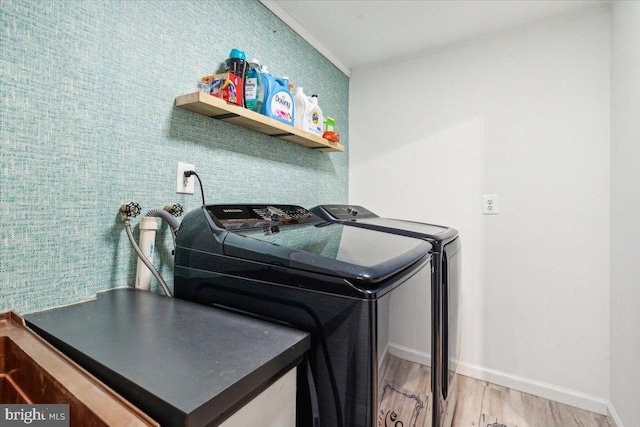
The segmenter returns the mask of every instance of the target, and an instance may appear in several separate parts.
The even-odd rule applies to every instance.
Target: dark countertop
[[[213,422],[220,422],[300,361],[302,356],[310,347],[310,337],[308,333],[193,303],[133,289],[118,289],[98,294],[97,300],[36,313],[24,316],[29,327],[164,426],[203,426]]]

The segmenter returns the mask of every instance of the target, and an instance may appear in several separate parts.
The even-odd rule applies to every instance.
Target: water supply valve
[[[119,208],[123,220],[138,216],[141,212],[141,208],[139,204],[134,202],[130,202],[129,204],[125,205],[121,205],[120,210]]]
[[[183,206],[179,204],[176,204],[172,205],[165,205],[164,210],[168,212],[175,217],[178,217],[182,215],[184,211]]]

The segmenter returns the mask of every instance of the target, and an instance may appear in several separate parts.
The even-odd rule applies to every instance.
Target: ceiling
[[[487,38],[502,33],[534,25],[541,25],[549,21],[567,19],[590,9],[607,7],[611,0],[260,0],[264,4],[348,75],[353,70],[418,56],[468,43],[479,38]]]

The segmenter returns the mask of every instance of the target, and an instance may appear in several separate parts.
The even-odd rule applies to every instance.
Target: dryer
[[[432,259],[432,285],[437,303],[434,307],[435,322],[437,330],[435,334],[434,351],[439,353],[437,367],[432,361],[432,371],[437,376],[433,391],[435,414],[433,426],[443,426],[446,418],[449,424],[453,417],[445,417],[447,411],[454,412],[456,401],[456,373],[460,352],[460,332],[459,315],[460,307],[461,245],[457,230],[450,227],[395,219],[382,218],[362,206],[333,204],[317,206],[310,211],[328,221],[340,223],[351,226],[422,239],[432,244],[433,248]],[[419,352],[409,348],[408,352],[410,360],[420,361]]]
[[[433,313],[429,309],[434,301],[431,284],[432,264],[432,244],[424,240],[326,221],[299,206],[270,204],[253,205],[210,205],[188,212],[176,237],[174,293],[176,297],[234,311],[311,332],[312,346],[308,355],[309,383],[317,396],[317,407],[311,397],[298,404],[298,426],[303,427],[375,427],[386,424],[384,418],[393,414],[381,412],[382,373],[394,370],[386,363],[390,337],[399,329],[414,337],[427,352],[433,352],[435,325],[428,314],[419,322],[404,313],[404,301],[420,300],[423,313]],[[429,384],[423,396],[417,399],[404,425],[413,425],[408,418],[427,420],[434,418],[432,398],[433,384]]]

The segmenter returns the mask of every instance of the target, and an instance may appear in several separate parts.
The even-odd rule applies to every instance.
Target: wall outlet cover
[[[179,162],[178,164],[176,182],[176,193],[181,194],[194,194],[194,187],[195,177],[193,176],[187,177],[189,178],[184,177],[184,172],[191,170],[195,171],[194,165]]]
[[[483,195],[482,213],[485,215],[496,215],[499,213],[498,196],[496,195]]]

